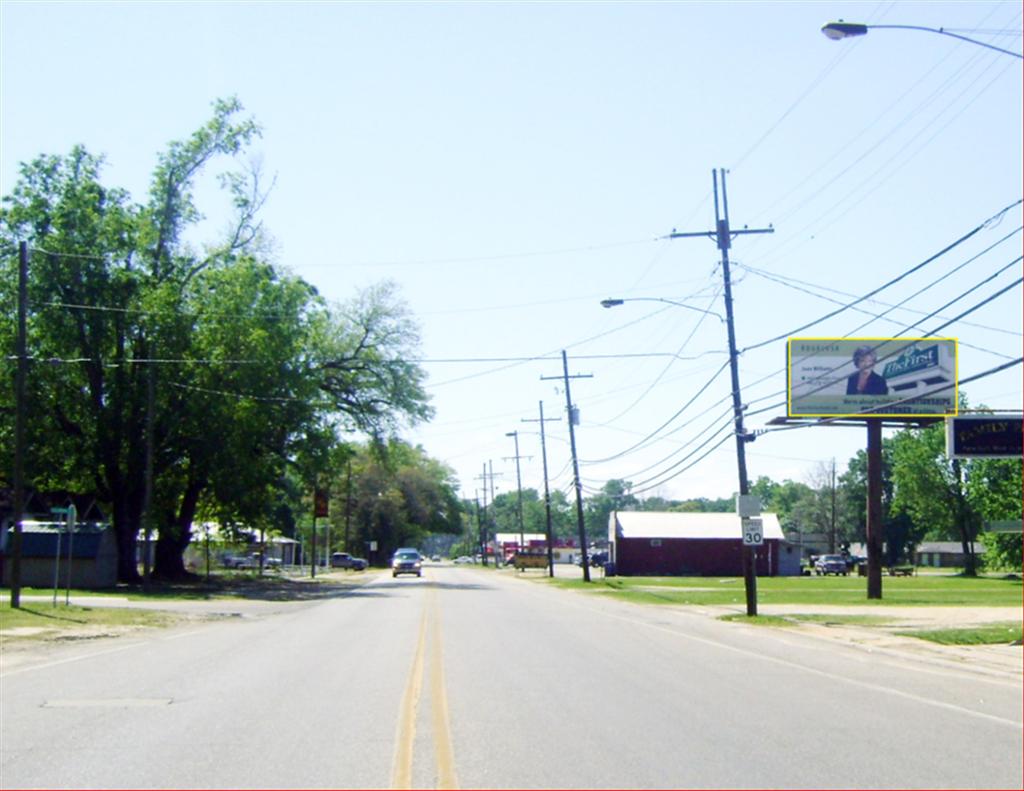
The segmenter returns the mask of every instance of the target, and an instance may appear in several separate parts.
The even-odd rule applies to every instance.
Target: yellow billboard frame
[[[791,337],[787,339],[787,416],[795,418],[874,418],[883,419],[906,418],[930,418],[949,417],[958,415],[959,399],[959,359],[957,338],[942,337]],[[932,343],[943,342],[952,344],[953,370],[953,408],[942,411],[924,412],[895,412],[875,411],[875,407],[868,411],[794,412],[793,381],[793,342],[830,343],[852,345],[879,345],[889,343],[903,344],[908,346],[920,343]],[[901,402],[897,400],[879,404],[878,409],[885,409]]]

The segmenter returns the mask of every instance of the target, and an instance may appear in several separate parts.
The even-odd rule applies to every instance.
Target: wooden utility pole
[[[575,440],[574,426],[578,421],[578,412],[572,404],[569,380],[579,378],[593,378],[590,374],[577,374],[570,377],[568,370],[566,350],[562,350],[563,376],[566,398],[566,408],[569,421],[570,444],[574,479],[578,528],[584,581],[590,583],[589,560],[587,552],[585,526],[582,501],[582,494]],[[541,377],[542,380],[560,378],[558,377]]]
[[[481,549],[482,564],[487,566],[487,543],[489,535],[487,524],[487,483],[489,478],[491,485],[491,502],[493,507],[494,499],[494,482],[493,462],[487,462],[492,465],[489,473],[488,468],[488,463],[483,464],[482,475],[478,476],[477,480],[481,480],[483,491],[483,505],[482,516],[479,523],[478,543]],[[498,565],[497,554],[495,557],[495,565]]]
[[[830,551],[834,553],[837,542],[837,504],[836,475],[836,462],[834,456],[831,465],[831,477],[830,498],[831,512],[830,516],[831,542],[831,547]]]
[[[346,552],[350,552],[349,546],[350,528],[352,501],[352,465],[350,459],[347,464],[346,490],[345,521],[344,548]]]
[[[16,349],[17,361],[15,381],[15,436],[13,482],[13,532],[11,546],[11,608],[20,608],[23,534],[22,525],[25,501],[24,470],[26,414],[27,344],[26,336],[28,255],[27,242],[20,242],[19,247],[19,259]]]
[[[542,459],[544,483],[544,491],[546,522],[546,538],[548,559],[549,577],[554,577],[553,556],[553,543],[550,494],[549,489],[548,472],[544,423],[557,421],[561,418],[544,418],[543,401],[539,401],[539,420],[522,419],[522,422],[538,422],[540,426],[540,432],[542,451]]]
[[[749,487],[745,454],[745,444],[750,438],[743,427],[743,410],[738,371],[738,353],[736,345],[732,294],[728,251],[733,237],[745,234],[774,233],[774,228],[731,230],[729,223],[725,170],[721,170],[722,213],[719,207],[719,171],[714,169],[713,176],[716,227],[714,231],[683,233],[672,232],[668,238],[679,238],[704,236],[715,240],[720,251],[723,275],[731,381],[739,482],[739,495],[749,495]],[[744,545],[742,552],[747,611],[748,616],[757,616],[756,570],[754,548]]]
[[[505,436],[510,436],[514,438],[515,455],[517,486],[517,519],[519,527],[519,551],[525,552],[526,550],[524,535],[523,507],[522,496],[521,473],[520,461],[521,457],[519,452],[518,431],[507,432]],[[509,457],[504,457],[505,460],[509,460]]]
[[[883,487],[882,420],[867,418],[867,516],[866,527],[867,549],[867,599],[882,599],[882,555],[884,535],[882,500]]]

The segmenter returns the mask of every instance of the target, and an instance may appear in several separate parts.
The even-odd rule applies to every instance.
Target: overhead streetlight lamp
[[[604,299],[600,303],[603,308],[610,308],[622,305],[626,302],[634,302],[641,301],[658,302],[688,309],[718,318],[721,322],[725,323],[726,319],[717,313],[692,306],[692,305],[663,298],[653,297],[638,297],[629,299],[615,298]]]
[[[847,38],[866,35],[869,30],[876,29],[895,29],[916,30],[934,33],[954,38],[1021,59],[1024,59],[1024,55],[957,34],[941,28],[933,28],[911,25],[869,25],[857,23],[848,23],[840,20],[824,25],[821,29],[823,34],[831,40],[839,40]]]

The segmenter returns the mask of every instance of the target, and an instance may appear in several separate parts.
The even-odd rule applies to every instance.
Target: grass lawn
[[[70,595],[75,598],[112,597],[124,598],[133,601],[192,600],[209,600],[245,597],[267,591],[283,592],[289,589],[303,590],[313,585],[327,587],[348,580],[359,580],[358,576],[332,576],[320,569],[317,577],[312,579],[308,576],[293,576],[276,573],[266,573],[261,577],[257,571],[242,571],[224,570],[213,574],[208,578],[199,574],[191,580],[178,583],[153,582],[147,592],[141,585],[119,584],[111,588],[97,590],[71,588]],[[53,596],[53,588],[21,587],[22,597],[44,597],[48,600]],[[0,587],[4,599],[0,607],[8,607],[10,588]],[[58,602],[64,602],[65,590],[62,586],[58,591]],[[27,602],[31,605],[39,602]]]
[[[993,576],[971,578],[957,575],[930,574],[908,577],[883,577],[882,600],[867,600],[866,578],[836,576],[820,577],[758,577],[757,586],[758,602],[764,604],[828,605],[912,606],[1022,606],[1022,579]],[[640,603],[688,605],[742,605],[745,601],[743,577],[724,578],[712,577],[595,577],[590,584],[577,580],[544,577],[544,581],[560,587],[582,590]]]
[[[967,628],[951,628],[932,630],[920,630],[897,632],[897,634],[918,638],[945,645],[979,645],[1021,643],[1022,639],[1022,625],[1018,623],[1011,623],[1007,622]]]
[[[58,635],[63,639],[74,639],[76,633],[96,636],[97,630],[122,631],[127,628],[168,626],[180,620],[180,616],[171,613],[145,610],[103,607],[96,608],[59,604],[55,607],[50,604],[34,602],[15,609],[5,605],[0,610],[0,637],[4,642],[23,639],[45,639]]]

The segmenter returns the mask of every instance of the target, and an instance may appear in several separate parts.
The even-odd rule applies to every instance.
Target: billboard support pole
[[[867,519],[866,526],[867,548],[867,599],[880,599],[882,595],[882,555],[884,536],[882,505],[883,475],[882,442],[882,420],[867,418]]]

